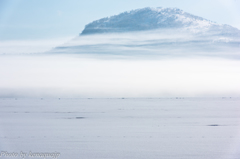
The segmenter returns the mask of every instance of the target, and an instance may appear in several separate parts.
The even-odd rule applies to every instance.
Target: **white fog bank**
[[[205,96],[240,96],[240,64],[238,60],[232,60],[217,58],[179,58],[171,59],[141,60],[123,59],[119,60],[115,59],[103,59],[85,58],[81,56],[65,55],[57,55],[27,56],[24,55],[20,56],[0,56],[0,97],[78,97],[82,98],[89,97],[148,97]]]

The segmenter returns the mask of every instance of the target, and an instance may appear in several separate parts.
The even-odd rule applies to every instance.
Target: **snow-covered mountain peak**
[[[94,54],[100,55],[104,54],[111,55],[134,55],[172,55],[170,56],[188,55],[225,56],[234,57],[237,55],[239,59],[240,35],[240,31],[236,28],[232,27],[229,25],[221,25],[200,17],[191,14],[177,8],[151,8],[138,9],[129,11],[113,16],[100,19],[87,24],[80,36],[52,50],[55,53]],[[103,33],[112,33],[110,34],[101,34]],[[81,36],[83,35],[90,35],[88,36]]]
[[[140,31],[157,29],[166,28],[181,28],[193,30],[208,29],[212,26],[217,24],[213,22],[197,16],[188,13],[181,10],[177,8],[162,8],[160,7],[156,8],[152,8],[148,7],[146,8],[138,9],[125,12],[118,15],[113,16],[100,19],[86,25],[84,30],[82,31],[81,35],[101,33],[127,32],[132,31]]]

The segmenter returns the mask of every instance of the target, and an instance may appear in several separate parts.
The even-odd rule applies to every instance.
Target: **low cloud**
[[[200,34],[190,34],[185,32],[153,31],[139,33],[137,32],[132,33],[83,36],[78,37],[63,44],[58,47],[46,52],[42,52],[38,54],[34,53],[51,46],[58,45],[61,40],[13,42],[0,43],[0,47],[8,49],[13,53],[16,51],[14,55],[10,55],[11,53],[0,55],[0,97],[100,97],[160,97],[191,96],[240,96],[240,84],[239,43],[238,38],[231,37]],[[28,52],[24,48],[28,49],[31,45],[33,48]],[[2,54],[4,49],[0,49]],[[20,51],[24,54],[19,55]]]
[[[196,96],[236,96],[240,95],[240,65],[238,60],[228,60],[220,58],[183,58],[155,60],[111,59],[100,59],[86,58],[80,55],[75,56],[69,55],[43,55],[25,56],[1,56],[0,61],[0,72],[1,76],[0,83],[0,96],[3,97],[89,97],[149,97]]]
[[[205,29],[193,28],[189,28],[186,30],[174,30],[172,29],[136,32],[116,34],[103,34],[83,36],[79,36],[72,40],[67,42],[63,45],[49,51],[49,53],[65,54],[106,55],[111,55],[132,56],[136,57],[143,56],[146,58],[160,56],[160,58],[167,56],[177,56],[182,57],[189,56],[187,57],[196,56],[203,56],[207,57],[212,56],[216,57],[233,58],[239,58],[240,56],[239,52],[240,48],[240,40],[238,36],[227,35],[229,33],[224,33],[217,31],[201,32]],[[240,33],[236,29],[236,33]]]
[[[67,41],[71,40],[74,37],[66,37],[62,38],[53,39],[33,40],[14,40],[0,41],[0,55],[3,54],[9,55],[9,54],[13,55],[14,54],[34,54],[39,53],[41,54],[52,49],[57,46],[62,45]]]

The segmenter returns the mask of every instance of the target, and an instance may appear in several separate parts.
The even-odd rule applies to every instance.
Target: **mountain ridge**
[[[226,24],[218,24],[212,21],[203,18],[198,16],[193,15],[182,10],[177,8],[165,8],[159,7],[155,8],[145,7],[147,8],[138,9],[124,12],[117,15],[112,16],[99,19],[92,22],[86,25],[84,29],[79,35],[85,35],[105,33],[116,33],[136,31],[141,31],[161,29],[170,28],[181,28],[190,31],[194,33],[202,33],[208,31],[217,31],[221,34],[229,35],[231,36],[236,34],[240,35],[240,31],[238,29]]]

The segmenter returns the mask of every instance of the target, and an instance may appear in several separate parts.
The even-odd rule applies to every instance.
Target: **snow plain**
[[[144,98],[124,98],[99,99],[55,98],[0,98],[0,150],[3,151],[19,153],[21,152],[60,152],[60,159],[75,159],[79,158],[88,159],[108,159],[112,158],[121,159],[157,159],[161,158],[168,159],[238,159],[240,155],[239,147],[240,139],[240,115],[239,111],[240,99],[227,97],[223,98],[179,98]]]

